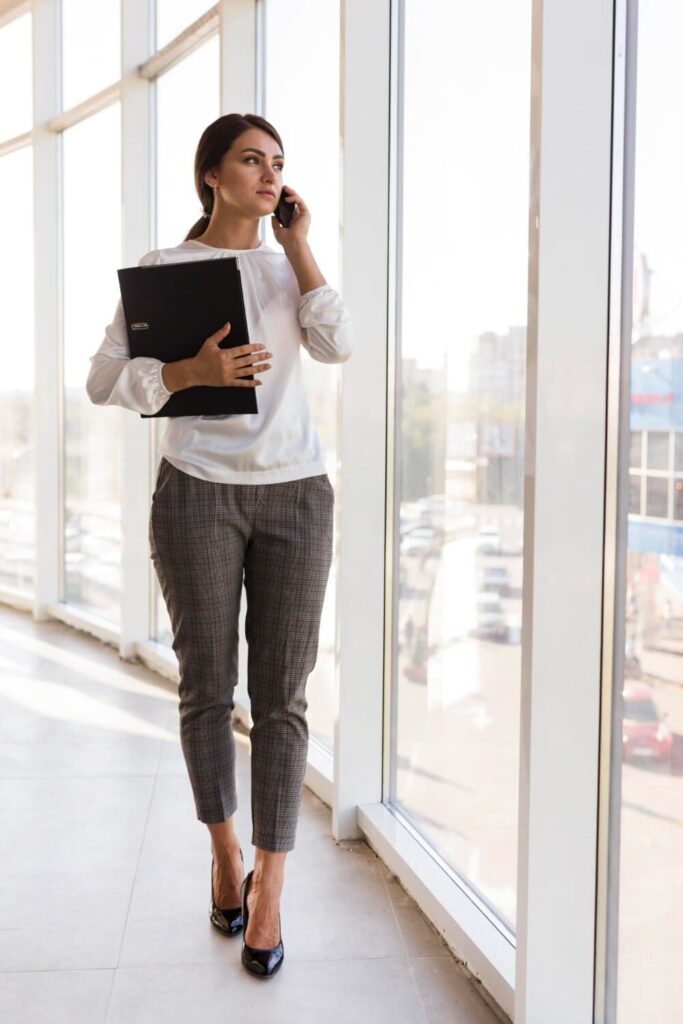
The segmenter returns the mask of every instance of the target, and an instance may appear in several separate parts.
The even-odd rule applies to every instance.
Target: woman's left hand
[[[296,206],[290,225],[286,228],[281,225],[274,213],[270,220],[275,240],[285,248],[291,243],[298,243],[306,240],[311,220],[310,212],[298,193],[288,186],[282,186],[286,202],[297,205]]]

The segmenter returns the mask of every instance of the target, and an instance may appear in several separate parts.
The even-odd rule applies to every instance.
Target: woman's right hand
[[[262,351],[266,346],[260,343],[244,345],[232,348],[222,349],[217,346],[230,333],[231,327],[230,321],[206,339],[196,355],[189,360],[194,385],[254,387],[263,384],[261,380],[242,380],[243,376],[270,369],[270,363],[258,363],[260,359],[272,358],[272,353]]]

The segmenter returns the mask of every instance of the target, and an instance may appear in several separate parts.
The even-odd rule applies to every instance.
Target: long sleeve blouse
[[[252,414],[168,417],[159,447],[160,453],[175,467],[191,475],[213,482],[257,484],[281,482],[325,473],[325,456],[305,393],[302,370],[301,344],[315,361],[340,364],[351,356],[352,322],[341,297],[328,283],[301,294],[289,258],[262,242],[257,248],[242,250],[216,248],[192,239],[173,247],[146,252],[138,265],[239,256],[250,343],[262,342],[273,355],[268,369],[256,375],[263,382],[256,390],[259,412]],[[162,379],[163,361],[152,357],[131,358],[122,304],[119,298],[112,322],[107,326],[99,350],[91,357],[86,389],[91,402],[100,405],[118,405],[139,413],[157,413],[171,396]]]

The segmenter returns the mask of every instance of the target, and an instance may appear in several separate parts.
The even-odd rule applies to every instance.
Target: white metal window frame
[[[523,1021],[588,1022],[593,1018],[594,988],[598,782],[603,625],[603,579],[612,173],[614,5],[611,0],[578,0],[572,4],[535,0],[533,18],[529,326],[524,598],[520,784],[518,918],[515,1012]]]
[[[609,629],[603,646],[603,601],[614,595],[618,559],[614,547],[603,572],[603,541],[616,544],[616,507],[606,488],[616,459],[614,385],[621,372],[610,315],[610,236],[613,172],[624,153],[612,142],[612,123],[623,119],[619,50],[613,95],[613,39],[626,0],[533,0],[522,688],[520,750],[518,922],[512,937],[474,900],[468,888],[385,802],[391,682],[385,675],[392,644],[391,598],[395,503],[392,467],[397,444],[394,395],[396,348],[395,266],[401,231],[394,215],[400,183],[397,142],[400,5],[398,0],[341,0],[342,291],[354,318],[355,356],[342,369],[340,448],[343,478],[337,492],[341,557],[337,582],[339,707],[333,757],[312,745],[306,782],[331,805],[335,838],[365,837],[408,888],[471,973],[509,1017],[525,1024],[588,1024],[593,1018],[595,968],[598,991],[616,954],[607,945],[614,848],[598,857],[598,822],[604,843],[608,800],[610,687],[600,688],[601,678],[611,679],[615,666]],[[139,417],[124,418],[123,613],[121,633],[61,601],[62,529],[61,328],[55,345],[55,324],[61,324],[61,131],[69,124],[60,108],[60,21],[58,0],[33,0],[35,121],[30,137],[11,142],[34,145],[36,324],[36,591],[31,607],[36,621],[57,617],[116,646],[122,658],[137,657],[177,682],[177,662],[170,651],[150,641],[152,585],[146,540],[153,467],[151,434]],[[88,102],[102,105],[120,99],[122,106],[123,258],[131,261],[152,244],[154,207],[153,92],[149,71],[152,10],[134,0],[122,0],[122,80]],[[211,13],[221,30],[221,109],[259,110],[263,94],[263,0],[222,0]],[[192,47],[197,31],[187,31],[178,45]],[[0,599],[25,607],[16,595],[3,591]],[[80,105],[75,117],[95,109]]]
[[[594,1024],[617,1024],[619,906],[622,781],[622,740],[627,564],[631,446],[631,374],[634,244],[635,139],[637,75],[638,0],[614,0],[614,72],[610,307],[606,433],[606,480],[603,651],[603,681],[601,700],[597,873],[594,990]],[[670,437],[670,459],[674,457],[674,439]],[[641,463],[644,450],[644,435],[641,439]]]

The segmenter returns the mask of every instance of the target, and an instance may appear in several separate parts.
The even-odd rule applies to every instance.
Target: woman
[[[284,957],[279,912],[286,854],[293,848],[307,758],[306,681],[316,662],[320,619],[332,557],[334,495],[303,386],[300,343],[321,363],[341,363],[351,355],[352,322],[340,297],[322,276],[306,239],[312,217],[300,194],[286,186],[284,196],[296,208],[288,228],[271,215],[272,231],[284,254],[258,241],[259,218],[274,212],[283,187],[284,149],[276,129],[259,115],[230,113],[217,119],[203,131],[195,157],[195,185],[205,213],[180,245],[147,253],[139,264],[239,256],[251,344],[223,350],[217,346],[229,333],[229,324],[204,341],[193,358],[166,363],[146,356],[131,359],[121,302],[92,362],[86,389],[92,401],[155,415],[175,391],[196,385],[258,387],[258,414],[168,417],[150,516],[149,546],[171,621],[180,671],[179,716],[181,741],[199,819],[209,827],[212,851],[210,921],[225,934],[243,931],[242,962],[250,972],[267,978],[280,968]],[[248,687],[251,707],[253,869],[243,878],[242,851],[232,822],[236,806],[234,740],[230,721],[238,672],[238,619],[243,580],[247,596]]]

